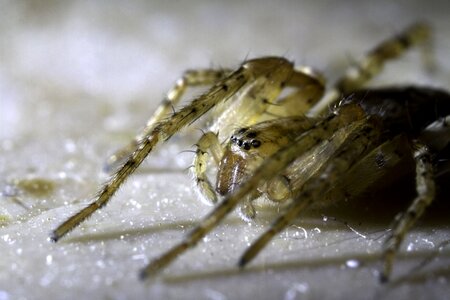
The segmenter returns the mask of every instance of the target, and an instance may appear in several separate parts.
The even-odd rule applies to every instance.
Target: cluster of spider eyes
[[[237,145],[245,150],[250,150],[253,146],[253,148],[257,148],[261,146],[261,141],[256,139],[253,139],[258,135],[254,132],[249,132],[245,137],[253,140],[249,141],[243,141],[245,140],[239,138],[234,135],[231,136],[230,140],[233,144],[237,144]],[[248,129],[244,128],[243,128],[238,131],[238,134],[242,134]]]

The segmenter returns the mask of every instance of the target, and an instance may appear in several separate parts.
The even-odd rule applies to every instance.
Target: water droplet
[[[67,176],[66,172],[59,172],[58,174],[58,178],[62,179],[66,179],[67,177]]]
[[[138,209],[141,209],[142,205],[133,199],[132,198],[129,202],[129,203]]]
[[[103,269],[104,267],[105,269],[105,264],[103,260],[97,260],[95,264],[96,264],[96,266]]]
[[[346,261],[346,265],[347,267],[352,269],[357,268],[360,266],[360,262],[358,260],[354,259],[350,259]]]
[[[407,247],[407,251],[409,252],[414,250],[414,243],[409,243]]]
[[[67,139],[69,140],[66,140],[64,144],[65,150],[69,153],[73,153],[75,152],[77,147],[73,140]]]
[[[52,255],[47,255],[46,258],[46,263],[47,265],[51,265],[53,261]]]
[[[295,231],[291,232],[290,231],[286,231],[286,238],[295,239],[306,239],[308,238],[308,234],[306,230],[302,227],[298,226],[291,226],[295,228]]]
[[[132,260],[140,260],[145,261],[147,258],[145,254],[137,254],[135,255],[133,255],[132,258],[131,256]]]
[[[431,241],[425,238],[422,238],[422,241],[431,247],[432,250],[433,248],[434,250],[435,246],[434,242]]]

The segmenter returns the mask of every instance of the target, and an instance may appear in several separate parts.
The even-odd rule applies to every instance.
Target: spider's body
[[[387,143],[384,147],[394,139],[396,143],[402,143],[401,147],[396,145],[397,154],[393,159],[394,154],[380,148],[372,162],[367,158],[365,167],[371,174],[372,180],[366,180],[364,188],[358,187],[361,191],[376,179],[388,173],[389,168],[393,168],[402,161],[411,158],[406,149],[412,150],[413,145],[410,141],[421,138],[436,156],[449,143],[448,130],[441,123],[437,139],[435,125],[433,131],[425,128],[436,120],[450,115],[450,99],[449,94],[441,90],[423,87],[412,87],[404,87],[358,90],[343,98],[334,110],[334,114],[348,113],[340,108],[351,105],[358,105],[367,119],[371,119],[371,129],[378,133],[371,135],[370,140],[364,143],[364,148],[359,155],[364,156],[381,144]],[[247,128],[241,128],[232,135],[224,153],[218,172],[216,189],[219,194],[225,195],[231,192],[250,176],[263,161],[301,135],[308,132],[319,120],[305,117],[291,117],[272,120],[259,123]],[[288,199],[294,189],[303,185],[298,182],[306,161],[300,154],[297,160],[279,176],[261,188],[269,199],[277,202]],[[333,192],[328,193],[337,201],[337,190],[344,188],[345,184],[336,183]],[[353,180],[341,179],[354,183],[351,189],[355,192],[358,188]],[[331,133],[336,131],[340,128],[332,128]],[[351,157],[356,161],[361,157]],[[315,199],[319,202],[328,199]],[[316,151],[312,151],[312,155],[317,155]],[[349,112],[355,114],[355,109]],[[352,194],[347,191],[343,194]],[[308,152],[304,149],[302,153]]]
[[[294,68],[292,63],[282,57],[265,57],[246,61],[236,71],[222,70],[189,71],[179,80],[150,120],[140,136],[109,159],[108,166],[114,166],[124,161],[112,178],[100,190],[96,200],[62,224],[50,236],[55,242],[108,202],[122,183],[140,164],[156,145],[168,139],[182,128],[189,125],[208,112],[213,111],[210,125],[198,142],[193,169],[196,184],[203,199],[213,203],[224,197],[210,214],[180,243],[151,263],[142,271],[141,276],[146,277],[162,269],[180,254],[195,245],[240,203],[245,218],[252,218],[256,215],[251,201],[263,195],[273,202],[283,202],[287,207],[265,234],[255,241],[241,258],[240,265],[245,265],[279,232],[287,226],[306,208],[316,203],[326,203],[359,195],[392,171],[407,157],[413,157],[416,167],[416,185],[417,195],[405,214],[398,221],[385,247],[383,279],[390,274],[394,256],[404,236],[435,197],[434,169],[438,163],[436,157],[448,159],[444,153],[450,140],[450,95],[443,91],[421,87],[370,89],[360,90],[365,83],[380,72],[385,62],[396,58],[412,46],[429,44],[429,27],[418,23],[397,36],[387,40],[373,50],[357,65],[340,78],[335,86],[324,95],[324,79],[317,73],[308,68]],[[166,117],[188,86],[212,84],[212,88],[186,106]],[[211,159],[219,166],[215,187],[205,174]],[[286,86],[294,90],[286,96],[279,97]]]

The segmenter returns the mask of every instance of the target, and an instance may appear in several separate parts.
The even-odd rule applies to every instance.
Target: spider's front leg
[[[216,105],[231,98],[249,82],[256,75],[261,75],[248,72],[243,66],[241,68],[219,81],[206,93],[195,99],[188,105],[184,107],[170,116],[157,122],[162,117],[163,113],[156,113],[156,124],[147,128],[150,132],[147,133],[145,137],[139,139],[138,143],[131,155],[127,156],[124,164],[120,166],[113,176],[102,186],[94,200],[89,205],[72,216],[52,231],[50,239],[55,242],[77,226],[96,211],[106,205],[117,190],[129,175],[131,175],[158,143],[168,140],[174,134],[180,130],[198,119]],[[173,94],[173,99],[179,99],[184,89],[175,87],[169,95]],[[171,105],[163,105],[159,108],[164,111],[168,109]]]
[[[293,71],[292,64],[283,58],[275,57],[265,57],[267,58],[256,59],[245,62],[240,68],[225,78],[219,81],[207,92],[194,100],[188,105],[175,112],[168,118],[164,119],[156,124],[146,136],[140,140],[134,152],[128,157],[126,161],[111,178],[110,180],[101,187],[94,201],[57,227],[51,234],[50,239],[56,241],[62,237],[77,226],[96,211],[106,205],[114,194],[122,184],[136,169],[153,149],[160,143],[166,141],[173,135],[183,128],[191,124],[220,103],[231,103],[243,94],[248,94],[256,86],[261,85],[263,86],[269,82],[277,84],[281,88],[288,81],[291,76]],[[278,90],[273,90],[276,94]]]
[[[167,94],[165,98],[157,108],[151,118],[147,121],[146,125],[140,134],[136,136],[133,140],[123,147],[113,153],[107,160],[104,167],[105,171],[109,172],[117,168],[120,164],[124,162],[129,155],[136,149],[142,139],[148,136],[154,128],[156,124],[168,117],[173,111],[175,106],[179,103],[186,91],[190,87],[195,87],[205,85],[212,85],[217,82],[224,79],[232,71],[224,69],[217,70],[209,69],[203,70],[188,70],[177,80],[175,84]]]

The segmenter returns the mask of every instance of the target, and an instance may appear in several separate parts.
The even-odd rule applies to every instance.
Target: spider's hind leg
[[[343,77],[339,79],[336,85],[337,89],[346,94],[360,88],[371,79],[380,73],[387,61],[397,59],[412,47],[421,46],[421,50],[423,50],[423,56],[427,58],[424,59],[426,64],[431,65],[432,56],[430,52],[431,40],[431,29],[427,24],[421,23],[417,23],[407,28],[399,34],[391,38],[384,41],[367,53],[365,57],[360,62],[356,63],[353,67],[349,68]]]
[[[435,185],[433,167],[430,153],[427,147],[423,145],[416,145],[417,149],[414,153],[414,158],[416,162],[416,185],[417,195],[406,211],[399,219],[395,225],[390,237],[386,240],[383,252],[384,265],[380,278],[380,282],[386,282],[391,274],[394,257],[398,252],[401,244],[406,234],[422,215],[427,207],[431,204],[435,197],[436,187]]]
[[[332,105],[344,95],[347,95],[354,91],[360,89],[373,78],[381,73],[385,64],[390,61],[397,59],[406,53],[410,48],[416,47],[420,47],[422,51],[422,59],[426,69],[433,69],[434,64],[434,57],[432,51],[432,38],[431,29],[429,25],[425,23],[416,23],[406,29],[398,34],[382,42],[371,50],[360,60],[348,68],[342,76],[337,81],[333,88],[329,90],[323,98],[308,114],[311,116],[316,116],[326,111]]]

